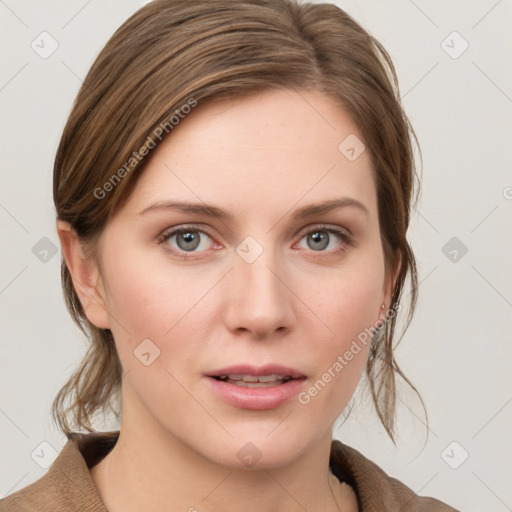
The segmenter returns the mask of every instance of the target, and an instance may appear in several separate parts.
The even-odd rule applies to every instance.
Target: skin
[[[369,343],[306,405],[299,403],[296,396],[275,409],[255,411],[232,406],[213,393],[203,375],[211,370],[246,362],[258,366],[274,362],[298,369],[307,376],[302,389],[307,390],[347,350],[360,332],[375,324],[389,305],[395,276],[386,276],[378,220],[377,197],[368,150],[351,162],[337,148],[350,133],[363,138],[351,118],[323,93],[286,91],[261,92],[247,98],[197,106],[154,151],[132,195],[102,233],[99,245],[100,266],[83,256],[75,233],[60,220],[57,227],[65,258],[89,320],[98,327],[112,329],[123,370],[121,437],[112,451],[90,472],[110,512],[150,510],[209,510],[323,511],[337,509],[329,484],[328,460],[334,423],[353,394],[366,363]],[[139,212],[156,202],[173,200],[204,202],[232,212],[230,221],[170,210],[156,210],[140,216]],[[361,202],[369,212],[348,206],[300,220],[291,219],[293,211],[305,205],[347,196]],[[159,244],[159,236],[170,228],[191,225],[207,230],[195,252],[186,252],[176,235]],[[308,236],[326,225],[353,234],[353,244],[321,231],[330,241],[326,248]],[[335,492],[341,510],[358,510],[354,490],[335,480]],[[160,355],[147,367],[134,354],[134,350],[147,337],[160,349]],[[250,235],[263,249],[262,254],[249,264],[235,250]],[[250,441],[262,455],[257,465],[248,469],[238,458],[236,453]],[[191,255],[189,260],[180,259],[176,253]]]

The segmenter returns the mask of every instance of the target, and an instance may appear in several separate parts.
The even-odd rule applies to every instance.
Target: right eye
[[[208,247],[208,243],[203,239],[208,238],[212,240],[208,233],[205,231],[196,227],[182,227],[178,228],[173,228],[162,233],[158,240],[159,244],[163,244],[164,250],[173,254],[182,259],[190,259],[187,253],[193,254],[199,252],[204,252]]]

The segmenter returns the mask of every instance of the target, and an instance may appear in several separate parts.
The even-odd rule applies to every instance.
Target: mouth
[[[222,381],[239,386],[250,387],[262,387],[279,385],[295,379],[304,379],[307,377],[301,372],[293,368],[275,364],[269,364],[258,367],[247,364],[241,364],[227,367],[209,372],[206,376]]]
[[[292,400],[302,389],[307,378],[304,374],[297,370],[279,365],[268,365],[260,367],[256,367],[249,365],[237,365],[213,371],[205,375],[210,383],[210,388],[217,397],[233,406],[244,409],[261,410],[274,409]]]
[[[262,387],[268,387],[281,385],[293,379],[291,376],[275,374],[258,376],[246,374],[247,375],[239,374],[228,374],[230,375],[212,376],[216,380],[243,387],[255,388]]]

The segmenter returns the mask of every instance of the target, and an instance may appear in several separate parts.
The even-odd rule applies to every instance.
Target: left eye
[[[309,247],[305,247],[311,249],[316,252],[330,252],[328,251],[323,251],[332,243],[333,235],[342,241],[341,247],[330,247],[330,250],[343,250],[345,246],[350,243],[350,237],[346,234],[338,229],[325,227],[321,227],[308,232],[303,236],[301,240],[305,239]]]

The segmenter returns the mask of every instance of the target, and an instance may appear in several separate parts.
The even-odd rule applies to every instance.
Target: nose
[[[256,339],[273,338],[277,332],[284,333],[292,327],[295,320],[292,301],[294,296],[288,285],[285,273],[270,250],[265,250],[255,261],[249,263],[235,254],[234,267],[228,276],[229,282],[227,288],[226,308],[224,317],[226,324],[230,331],[239,333],[248,332]]]

